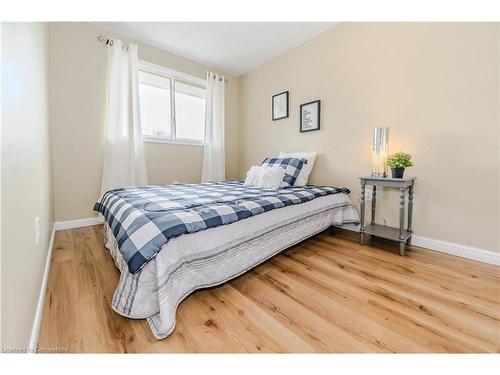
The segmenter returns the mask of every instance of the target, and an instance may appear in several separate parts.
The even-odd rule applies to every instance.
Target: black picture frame
[[[272,96],[272,121],[274,121],[284,119],[289,117],[289,91],[286,91],[279,93]],[[275,113],[275,99],[281,96],[284,95],[286,99],[286,114],[282,116],[276,116]]]
[[[300,126],[299,131],[302,132],[300,133],[320,130],[321,116],[321,101],[319,100],[316,100],[306,103],[300,105],[299,115],[300,117]],[[313,128],[308,129],[304,129],[303,116],[303,107],[307,106],[311,106],[313,105],[317,105],[317,119],[316,117],[317,126]]]

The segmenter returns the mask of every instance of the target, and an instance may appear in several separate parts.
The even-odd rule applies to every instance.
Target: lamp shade
[[[372,164],[372,177],[387,177],[387,161],[389,146],[389,127],[378,127],[374,128],[373,137]]]

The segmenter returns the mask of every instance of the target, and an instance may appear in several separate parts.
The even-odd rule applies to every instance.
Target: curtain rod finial
[[[97,39],[101,42],[103,42],[107,45],[108,45],[112,46],[113,44],[113,40],[108,38],[106,38],[101,35],[99,35],[98,37],[97,35]]]

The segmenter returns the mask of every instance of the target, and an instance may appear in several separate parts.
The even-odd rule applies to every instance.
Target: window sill
[[[165,137],[151,136],[143,135],[143,142],[154,143],[175,144],[180,145],[199,146],[203,147],[204,143],[202,140],[187,139],[179,138],[169,138]]]

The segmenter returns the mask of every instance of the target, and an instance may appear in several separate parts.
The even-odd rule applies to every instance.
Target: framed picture
[[[320,128],[320,100],[316,100],[311,102],[300,105],[300,132],[305,132],[319,130]]]
[[[289,93],[290,92],[286,91],[272,96],[272,120],[274,121],[290,117],[289,116]]]

